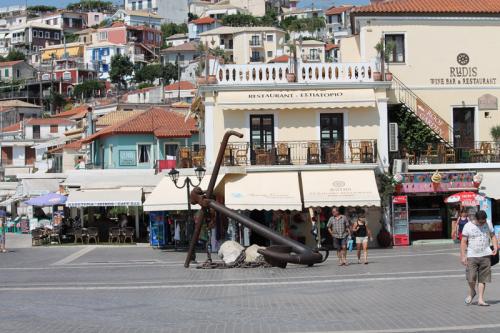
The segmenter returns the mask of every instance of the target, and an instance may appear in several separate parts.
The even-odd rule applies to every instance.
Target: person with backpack
[[[339,266],[348,266],[347,257],[347,241],[351,234],[350,225],[348,220],[345,215],[341,214],[340,213],[337,207],[332,207],[332,216],[329,220],[327,224],[327,228],[329,232],[333,239],[333,246],[337,251],[337,255],[339,262]]]

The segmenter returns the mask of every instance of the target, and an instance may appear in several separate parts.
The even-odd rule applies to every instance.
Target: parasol
[[[459,192],[450,196],[445,199],[445,203],[459,203],[463,206],[477,206],[479,205],[481,201],[485,200],[485,197],[477,193],[473,192]]]
[[[50,193],[45,195],[33,198],[24,202],[28,205],[41,207],[48,206],[61,205],[65,203],[67,199],[67,197],[63,195],[55,193]]]

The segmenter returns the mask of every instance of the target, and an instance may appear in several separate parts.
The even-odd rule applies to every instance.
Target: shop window
[[[139,163],[150,163],[151,146],[150,144],[140,145],[142,144],[138,145],[138,151],[139,155],[138,157]]]
[[[393,44],[394,47],[392,51],[388,56],[388,62],[393,63],[404,63],[405,61],[405,35],[403,34],[386,34],[385,37],[385,44],[389,43],[389,42]]]
[[[178,149],[179,145],[176,143],[167,143],[166,145],[165,143],[164,150],[165,158],[166,160],[168,156],[176,156],[177,154]]]

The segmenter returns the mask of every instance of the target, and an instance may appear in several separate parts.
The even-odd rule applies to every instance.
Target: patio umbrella
[[[459,203],[463,206],[478,206],[485,198],[485,197],[477,193],[473,192],[458,192],[446,198],[445,201],[447,203]]]
[[[63,195],[55,193],[51,193],[31,199],[24,202],[28,205],[42,207],[46,206],[50,206],[59,205],[66,203],[67,197]]]

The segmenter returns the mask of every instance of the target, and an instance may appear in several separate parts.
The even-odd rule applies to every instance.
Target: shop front
[[[395,245],[407,245],[413,241],[428,239],[453,239],[453,224],[457,219],[461,210],[466,209],[470,215],[479,209],[481,205],[487,205],[487,200],[468,201],[449,199],[455,197],[465,192],[469,193],[473,196],[478,195],[479,182],[475,172],[471,171],[443,172],[417,172],[403,173],[395,177],[397,182],[393,198],[392,221]]]

